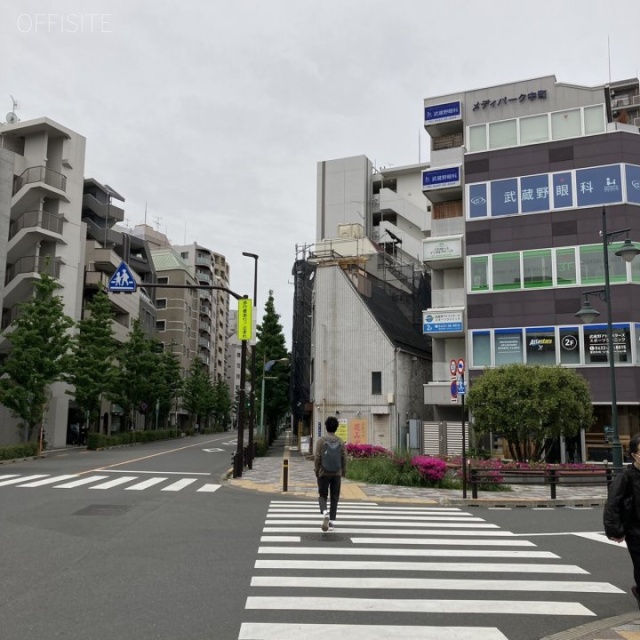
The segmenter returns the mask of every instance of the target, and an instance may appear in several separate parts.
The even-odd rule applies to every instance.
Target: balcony
[[[29,167],[19,176],[14,178],[13,193],[14,196],[24,185],[35,183],[42,183],[59,191],[66,192],[66,176],[44,166]]]
[[[466,304],[466,292],[464,288],[446,288],[438,290],[432,289],[432,307],[435,309],[439,308],[462,307]]]
[[[59,278],[60,272],[60,267],[61,263],[59,259],[51,256],[25,256],[20,258],[14,263],[7,267],[5,282],[6,287],[13,279],[22,274],[31,273],[46,273],[54,278]]]
[[[102,202],[93,195],[89,193],[83,193],[83,208],[88,209],[93,212],[99,217],[108,220],[120,222],[124,221],[124,210],[121,208],[111,203]]]
[[[122,259],[113,250],[101,248],[96,248],[94,252],[93,259],[96,269],[113,274],[120,265]]]
[[[26,211],[15,220],[10,223],[9,236],[10,241],[20,230],[27,228],[37,228],[52,232],[62,236],[64,222],[66,221],[63,215],[48,212],[39,210]]]
[[[99,271],[85,271],[85,287],[90,288],[97,288],[101,285],[106,289],[107,289],[111,278],[107,273]]]

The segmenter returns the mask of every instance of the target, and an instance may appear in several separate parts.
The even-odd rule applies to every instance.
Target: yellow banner
[[[238,300],[237,327],[237,335],[239,340],[243,341],[250,340],[252,337],[253,322],[252,321],[252,300],[247,298]]]

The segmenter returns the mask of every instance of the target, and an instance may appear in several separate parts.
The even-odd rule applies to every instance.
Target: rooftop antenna
[[[20,121],[16,113],[17,108],[18,104],[17,100],[12,96],[10,96],[12,101],[12,110],[6,114],[5,119],[8,124],[14,124]]]
[[[609,82],[609,86],[611,83],[611,64],[610,43],[610,36],[607,37],[608,55],[608,66]]]
[[[147,201],[145,201],[144,221],[145,227],[147,224]]]
[[[158,231],[160,231],[160,225],[162,218],[158,217],[156,217],[152,220],[155,224]]]

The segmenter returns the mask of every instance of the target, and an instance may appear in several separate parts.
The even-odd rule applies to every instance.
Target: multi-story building
[[[435,406],[435,424],[460,420],[460,408],[451,403],[451,361],[463,357],[472,381],[483,369],[509,363],[558,364],[576,369],[590,384],[596,418],[595,426],[584,425],[588,435],[577,443],[580,457],[597,457],[611,423],[610,365],[605,324],[581,325],[575,315],[582,305],[583,292],[604,286],[603,215],[610,230],[630,228],[630,239],[639,239],[640,172],[639,95],[637,79],[594,88],[558,83],[553,75],[528,80],[425,99],[425,127],[431,138],[431,166],[423,172],[422,189],[433,204],[431,238],[424,241],[424,260],[432,271],[432,304],[425,312],[425,330],[433,342],[433,381],[425,385],[425,403]],[[623,440],[640,428],[640,350],[640,306],[633,286],[640,281],[640,261],[630,265],[614,254],[620,244],[609,247],[620,435]]]
[[[227,345],[227,330],[229,314],[229,292],[222,290],[214,290],[200,289],[199,297],[198,353],[202,361],[207,365],[213,380],[225,379],[225,361]],[[196,243],[189,245],[174,247],[183,260],[194,269],[195,278],[200,285],[224,287],[229,290],[229,266],[224,256],[214,252]]]
[[[34,282],[43,271],[57,278],[61,286],[58,293],[62,300],[65,314],[77,321],[81,314],[85,254],[84,227],[81,221],[84,181],[85,138],[48,118],[2,125],[0,129],[0,234],[3,239],[0,243],[0,299],[2,306],[2,334],[0,338],[0,351],[11,346],[6,337],[18,313],[18,305],[32,296]],[[70,397],[65,393],[66,385],[57,383],[52,386],[46,421],[48,441],[56,445],[65,444]],[[0,442],[13,442],[17,439],[16,422],[5,408],[0,406]]]
[[[351,440],[382,445],[389,448],[407,445],[410,435],[412,448],[418,448],[419,425],[428,415],[422,399],[422,385],[430,379],[430,343],[421,332],[421,314],[428,302],[428,280],[420,260],[422,240],[429,234],[428,202],[421,192],[421,172],[425,165],[376,170],[365,156],[318,163],[316,244],[306,248],[297,258],[294,270],[296,289],[293,335],[311,344],[295,344],[293,370],[308,366],[311,373],[308,386],[294,384],[293,412],[297,429],[316,437],[326,417],[332,413],[344,424]]]

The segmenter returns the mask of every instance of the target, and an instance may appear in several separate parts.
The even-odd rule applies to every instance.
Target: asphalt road
[[[423,506],[364,503],[341,504],[336,532],[322,533],[315,501],[252,493],[220,482],[235,447],[235,433],[101,451],[51,453],[47,459],[0,466],[0,637],[4,640],[82,639],[103,640],[276,640],[330,638],[381,640],[389,638],[444,640],[535,640],[578,625],[633,610],[635,604],[627,591],[632,575],[626,550],[601,538],[601,509],[540,509],[430,508]]]

